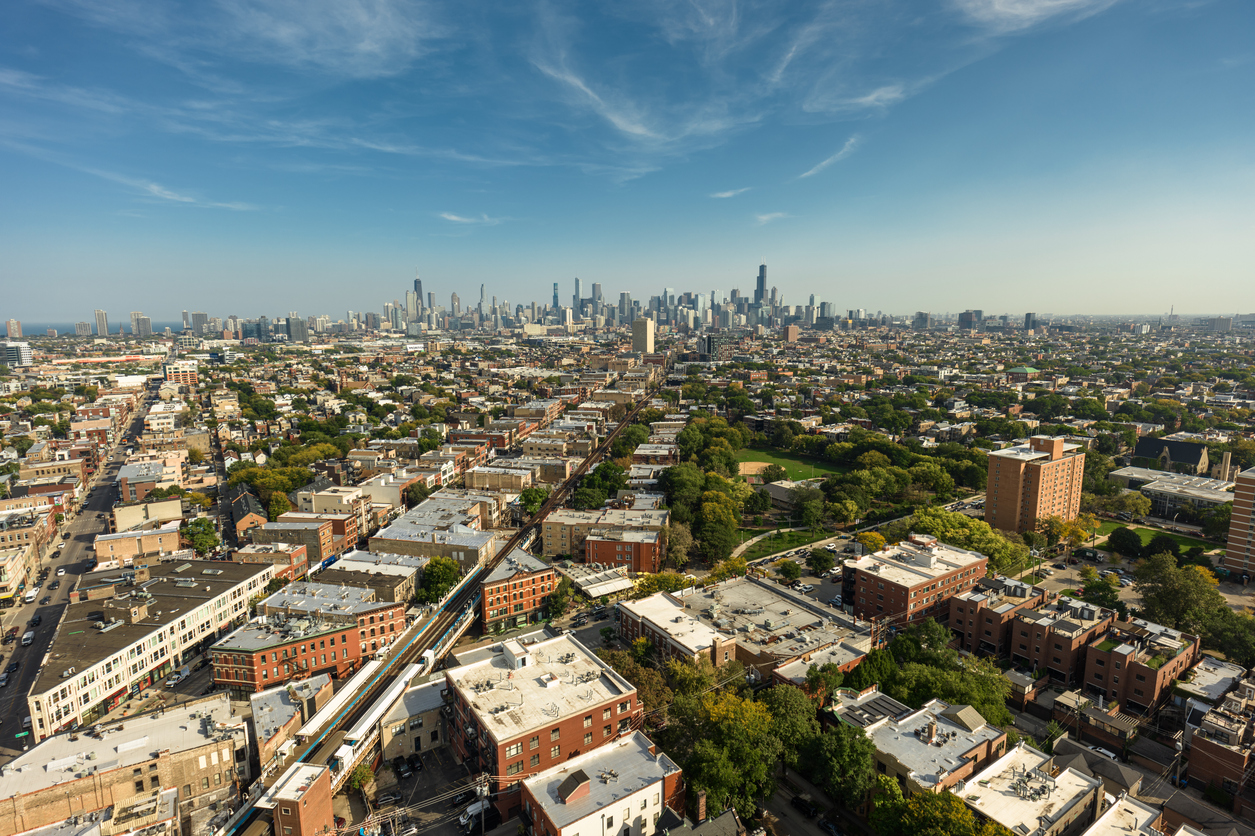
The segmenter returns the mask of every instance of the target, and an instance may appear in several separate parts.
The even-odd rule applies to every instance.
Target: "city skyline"
[[[177,12],[143,0],[19,4],[0,39],[0,97],[10,117],[0,129],[0,170],[9,185],[0,234],[8,318],[61,322],[66,297],[103,309],[142,308],[157,322],[184,309],[258,311],[370,309],[404,293],[418,263],[425,291],[439,302],[482,284],[515,302],[545,301],[555,279],[567,299],[572,278],[645,299],[665,286],[755,289],[755,265],[765,255],[774,284],[792,305],[817,292],[842,308],[999,311],[1066,310],[1153,315],[1170,308],[1239,311],[1255,258],[1251,240],[1255,59],[1247,40],[1255,10],[1238,0],[1119,2],[1108,0],[958,0],[924,12],[891,2],[854,10],[838,4],[698,13],[659,7],[504,6],[478,12],[440,3],[224,4]]]

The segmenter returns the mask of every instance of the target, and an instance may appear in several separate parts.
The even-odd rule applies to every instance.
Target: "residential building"
[[[290,682],[253,694],[249,698],[256,742],[263,774],[280,763],[282,753],[294,747],[285,745],[292,741],[298,729],[311,719],[333,696],[331,676],[320,673],[302,681]]]
[[[584,542],[593,529],[614,530],[642,530],[660,532],[670,523],[670,512],[665,510],[608,510],[580,511],[560,509],[549,514],[543,523],[542,538],[544,555],[568,554],[577,559],[583,556]]]
[[[1035,530],[1041,520],[1054,516],[1067,520],[1075,519],[1079,512],[1085,459],[1084,450],[1079,444],[1066,443],[1060,437],[1034,436],[1027,443],[989,452],[986,495],[985,520],[995,529],[1020,532]]]
[[[632,321],[632,348],[633,352],[644,354],[652,354],[654,350],[655,330],[655,323],[653,319],[646,317],[642,317]]]
[[[897,780],[905,796],[923,792],[939,793],[967,780],[1003,755],[1007,739],[1006,731],[987,723],[978,711],[970,705],[953,705],[934,699],[913,710],[881,693],[874,686],[862,692],[838,688],[828,710],[840,721],[861,729],[875,747],[876,771]]]
[[[1079,684],[1085,669],[1085,655],[1094,640],[1114,624],[1116,612],[1064,596],[1035,610],[1020,610],[1016,615],[1011,641],[1010,658],[1028,670],[1046,671],[1055,682],[1067,685]]]
[[[1237,576],[1244,582],[1250,578],[1255,565],[1255,490],[1255,467],[1242,472],[1236,477],[1231,518],[1225,555],[1220,560],[1220,565]]]
[[[929,617],[946,624],[950,613],[949,598],[973,588],[987,572],[988,560],[984,555],[942,544],[935,537],[913,534],[905,541],[869,555],[845,561],[843,568],[843,600],[859,618],[880,619],[890,625],[905,625]]]
[[[631,529],[595,529],[590,529],[584,542],[584,558],[586,563],[614,568],[622,567],[633,573],[656,573],[660,571],[663,557],[661,532]]]
[[[639,638],[645,638],[652,645],[656,659],[664,665],[672,659],[696,662],[705,657],[716,667],[735,657],[735,640],[732,634],[725,634],[697,619],[691,611],[686,610],[683,599],[663,591],[642,599],[622,601],[615,604],[619,614],[618,632],[625,644],[630,644]]]
[[[979,578],[976,587],[950,598],[949,626],[958,641],[959,650],[1002,658],[1010,655],[1013,626],[1018,612],[1040,608],[1052,597],[1045,589],[1007,578],[997,577]]]
[[[317,574],[318,583],[371,589],[375,594],[377,600],[407,604],[414,600],[417,584],[418,573],[414,571],[403,572],[391,571],[396,567],[374,567],[346,568],[341,565],[342,561],[338,561],[329,568],[323,570]]]
[[[1084,832],[1084,836],[1162,836],[1166,831],[1163,822],[1163,813],[1159,808],[1151,806],[1128,795],[1122,795],[1109,807],[1105,809],[1092,826]],[[1188,836],[1188,834],[1177,834],[1177,836]]]
[[[543,618],[549,599],[558,582],[557,574],[552,567],[521,549],[516,549],[504,557],[490,573],[480,581],[482,592],[481,614],[486,631],[501,625],[512,627],[525,625]]]
[[[445,686],[443,679],[419,684],[412,684],[392,708],[380,721],[380,738],[383,755],[385,759],[429,751],[447,745],[449,737],[443,710],[445,703],[442,692]]]
[[[1200,660],[1200,641],[1198,637],[1134,617],[1127,622],[1117,621],[1102,635],[1092,640],[1086,652],[1083,685],[1085,692],[1121,704],[1131,714],[1150,714],[1170,698],[1172,685]]]
[[[334,558],[338,553],[335,548],[335,539],[332,520],[315,519],[298,521],[265,523],[250,530],[253,542],[257,544],[279,544],[302,545],[306,548],[307,561],[310,567],[320,567]]]
[[[166,381],[188,386],[194,389],[198,387],[198,362],[194,360],[176,360],[163,363],[163,376]]]
[[[27,700],[36,741],[71,728],[93,725],[107,712],[134,698],[138,698],[183,665],[189,664],[223,635],[247,620],[249,601],[262,593],[274,573],[268,565],[239,565],[217,561],[183,560],[175,562],[140,561],[130,568],[95,572],[83,576],[63,614]]]
[[[0,776],[0,833],[24,833],[64,822],[75,816],[99,815],[112,806],[116,815],[133,801],[150,800],[168,791],[177,801],[178,833],[210,832],[209,820],[218,809],[237,808],[242,801],[238,788],[250,781],[249,738],[245,721],[234,714],[226,695],[218,694],[96,726],[91,732],[67,731],[50,736],[6,764]]]
[[[991,820],[1015,833],[1027,836],[1080,836],[1097,818],[1103,799],[1103,782],[1070,767],[1059,768],[1054,765],[1050,756],[1021,743],[964,784],[960,795],[979,821]]]
[[[522,822],[529,832],[551,836],[575,836],[598,833],[628,833],[634,836],[652,836],[656,833],[666,833],[667,821],[660,822],[667,809],[684,811],[684,787],[680,768],[638,730],[610,744],[587,752],[523,780]]]
[[[259,498],[248,485],[241,484],[235,487],[225,486],[223,496],[230,513],[237,540],[241,539],[250,530],[266,524],[268,520],[266,510],[262,505]]]
[[[567,635],[525,646],[514,640],[502,642],[501,652],[481,661],[467,663],[445,671],[452,714],[449,722],[454,755],[473,773],[485,772],[492,777],[489,788],[504,818],[513,818],[523,807],[520,780],[632,733],[642,721],[643,709],[634,687],[584,646]]]
[[[332,800],[331,769],[326,766],[298,762],[291,765],[263,794],[256,802],[256,806],[273,811],[273,833],[285,836],[322,836],[336,831]]]
[[[181,548],[180,519],[166,522],[155,528],[126,531],[110,534],[97,535],[94,542],[94,550],[97,563],[101,568],[113,568],[131,565],[135,559],[145,556],[160,557],[178,552]]]
[[[268,564],[274,567],[274,577],[288,583],[305,577],[308,570],[307,548],[304,544],[281,543],[256,543],[244,546],[232,552],[230,558],[233,562],[259,564]]]

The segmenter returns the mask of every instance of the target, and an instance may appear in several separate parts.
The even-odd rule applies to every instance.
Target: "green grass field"
[[[822,539],[833,536],[831,532],[822,531],[813,533],[808,531],[786,531],[777,536],[773,536],[755,543],[740,556],[749,562],[783,551],[796,549]]]
[[[741,462],[761,462],[780,465],[785,468],[791,480],[798,480],[835,473],[847,472],[848,468],[788,453],[776,451],[767,451],[745,448],[737,452],[737,459]]]
[[[1151,528],[1132,528],[1138,535],[1145,547],[1158,534],[1166,534],[1178,543],[1182,551],[1198,546],[1208,550],[1220,548],[1217,544],[1199,539]],[[1126,524],[1116,521],[1103,521],[1098,530],[1098,536],[1106,536],[1116,529]],[[1105,543],[1097,548],[1109,551]]]

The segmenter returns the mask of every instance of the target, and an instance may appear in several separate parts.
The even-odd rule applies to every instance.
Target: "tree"
[[[679,522],[672,522],[665,530],[665,538],[668,559],[672,566],[683,566],[687,561],[694,541],[689,526]]]
[[[821,528],[824,516],[824,502],[820,499],[816,499],[803,504],[800,509],[802,526],[811,531],[815,531]]]
[[[198,555],[202,556],[211,551],[219,545],[220,541],[212,522],[206,518],[198,518],[189,523],[181,529],[182,538],[188,542]]]
[[[461,570],[459,564],[451,558],[440,556],[435,556],[423,568],[423,573],[418,598],[425,603],[437,603],[457,584],[461,577]]]
[[[201,464],[204,460],[204,455],[202,451],[196,448],[188,448],[188,460],[189,464]]]
[[[353,791],[361,791],[366,787],[373,783],[375,779],[375,775],[369,764],[362,762],[355,767],[346,780],[347,787]]]
[[[858,503],[848,499],[828,503],[825,507],[826,512],[836,525],[846,525],[856,522],[862,513]]]
[[[1108,537],[1107,544],[1112,551],[1127,558],[1134,559],[1140,557],[1142,553],[1142,541],[1136,532],[1129,528],[1123,526],[1113,530]]]
[[[276,491],[271,495],[268,507],[268,516],[270,521],[274,522],[283,514],[291,510],[291,505],[286,494]]]
[[[874,781],[874,793],[872,807],[869,817],[873,832],[882,836],[899,836],[899,821],[905,801],[900,785],[896,779],[885,775],[876,775]]]
[[[548,488],[536,486],[524,489],[520,494],[519,498],[521,506],[528,516],[535,515],[549,496],[550,492]]]
[[[795,686],[781,684],[767,690],[759,697],[770,713],[772,734],[782,745],[782,759],[788,766],[796,766],[799,754],[820,731],[815,705],[803,691]]]
[[[1194,565],[1179,567],[1174,556],[1160,552],[1140,562],[1133,570],[1134,589],[1142,600],[1142,613],[1148,620],[1197,635],[1216,609],[1225,606],[1225,601],[1218,591],[1216,577],[1202,567]]]
[[[673,694],[667,684],[661,671],[654,667],[643,664],[635,655],[635,641],[632,652],[602,648],[595,651],[599,657],[637,688],[637,692],[645,711],[651,713],[665,707],[672,702]]]
[[[801,567],[794,561],[790,559],[786,559],[778,562],[776,566],[777,570],[781,577],[790,582],[796,581],[801,577],[802,571]]]
[[[573,594],[573,582],[567,576],[563,576],[548,599],[547,610],[550,619],[556,619],[565,613]]]
[[[760,476],[765,484],[768,484],[781,481],[785,481],[789,478],[786,469],[781,465],[772,463],[761,471]]]
[[[805,750],[809,774],[834,800],[846,807],[857,807],[872,787],[875,779],[874,760],[875,746],[862,729],[846,723],[837,723],[822,734],[812,738]]]
[[[420,482],[416,482],[406,487],[406,497],[410,507],[414,507],[422,502],[430,496],[431,490],[424,484]]]
[[[1154,535],[1150,541],[1146,546],[1145,553],[1149,555],[1169,554],[1175,557],[1180,556],[1180,544],[1176,539],[1166,533],[1161,532]]]
[[[615,634],[615,630],[610,627],[604,627],[599,631],[604,643],[608,645],[613,641]]]
[[[861,533],[855,536],[855,540],[862,545],[865,553],[873,553],[881,550],[885,548],[886,544],[885,538],[879,533],[870,531]]]
[[[826,549],[811,549],[806,561],[808,567],[814,575],[818,576],[832,569],[835,564],[835,561],[831,553]]]
[[[830,662],[823,665],[812,665],[808,668],[806,676],[806,690],[813,695],[818,706],[822,707],[837,688],[841,687],[845,676],[835,663]]]
[[[1202,522],[1202,530],[1205,535],[1214,539],[1226,539],[1229,530],[1233,506],[1233,502],[1227,502],[1213,508],[1203,515]]]

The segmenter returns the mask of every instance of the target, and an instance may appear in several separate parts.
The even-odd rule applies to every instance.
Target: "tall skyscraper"
[[[406,291],[405,296],[405,315],[406,321],[414,321],[418,319],[420,313],[419,302],[419,293],[415,291]]]
[[[459,317],[461,313],[460,296],[455,292],[451,294],[451,309],[453,317]]]
[[[75,326],[75,336],[91,336],[91,324],[87,322],[78,322]]]
[[[479,303],[477,309],[478,313],[482,318],[485,314],[486,298],[485,285],[481,283]]]
[[[599,305],[604,302],[602,287],[601,283],[592,283],[592,300]]]
[[[1034,330],[1037,326],[1037,314],[1029,312],[1025,314],[1024,323],[1024,330]]]
[[[558,282],[553,282],[553,296],[552,307],[556,310],[560,307],[559,296],[559,286]]]
[[[202,312],[192,312],[191,317],[191,328],[194,334],[199,335],[203,335],[209,320],[207,313]]]
[[[148,336],[152,336],[152,322],[150,317],[141,314],[135,321],[135,333],[139,336],[143,337]]]
[[[141,311],[132,311],[129,316],[130,320],[130,332],[133,336],[138,334],[138,319],[143,315]]]
[[[578,312],[580,310],[582,301],[582,282],[577,276],[574,280],[573,304],[572,309]]]
[[[655,323],[653,319],[642,317],[632,322],[632,351],[651,355],[654,351]]]
[[[419,312],[421,315],[424,297],[423,296],[422,282],[418,276],[417,267],[414,283],[414,289],[417,299],[418,314]]]
[[[435,307],[434,298],[434,291],[428,291],[427,296],[426,308],[431,311],[434,311]]]
[[[759,305],[763,304],[766,298],[766,275],[767,269],[765,263],[760,265],[757,280],[754,298],[754,302]]]
[[[21,321],[14,319],[9,319],[6,324],[7,332],[7,337],[10,339],[21,339],[23,335],[22,332]]]
[[[186,309],[182,311],[182,321],[184,330],[188,330],[190,326],[189,312]]]
[[[108,323],[107,314],[105,310],[95,309],[94,314],[96,332],[97,336],[106,336],[108,333]]]

